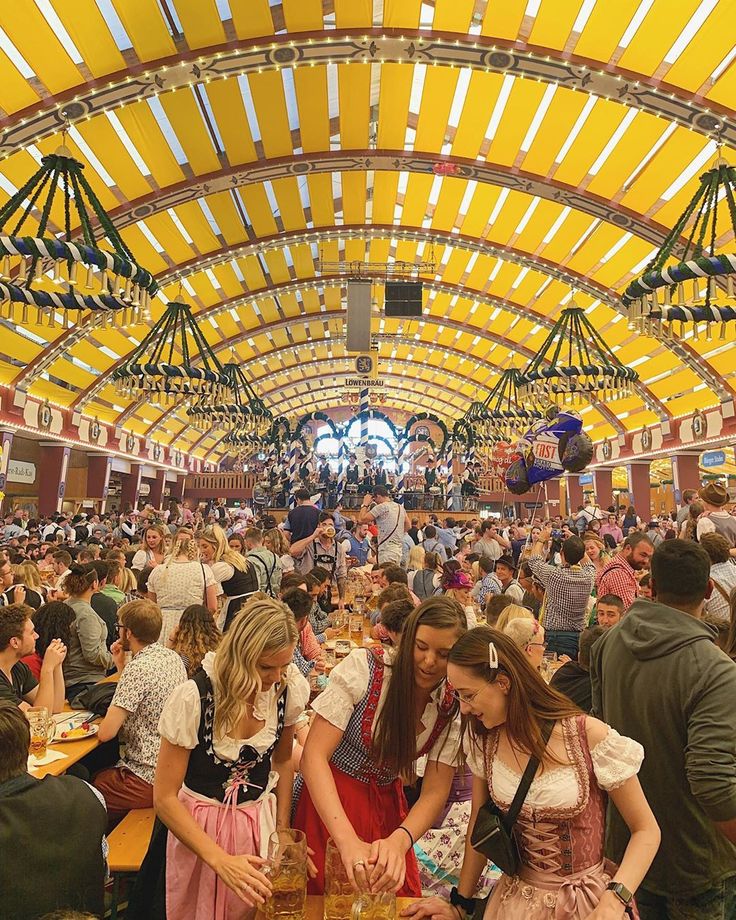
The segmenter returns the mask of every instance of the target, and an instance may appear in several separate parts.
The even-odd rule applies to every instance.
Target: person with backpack
[[[421,601],[428,598],[442,593],[441,578],[441,563],[440,558],[436,552],[425,552],[423,568],[411,574],[412,578],[410,589]]]
[[[270,550],[263,546],[263,532],[256,528],[250,528],[244,532],[244,538],[248,551],[246,558],[252,565],[258,578],[259,590],[271,597],[277,597],[280,589],[282,570],[279,558]]]

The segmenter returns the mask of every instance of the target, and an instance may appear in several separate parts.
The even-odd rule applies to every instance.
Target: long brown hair
[[[537,758],[541,762],[545,759],[550,760],[542,734],[541,723],[580,716],[581,712],[568,698],[548,686],[523,652],[510,637],[490,627],[478,627],[464,634],[452,648],[449,658],[450,663],[468,671],[478,678],[490,683],[495,682],[500,673],[506,675],[510,684],[507,700],[508,709],[505,726],[509,741],[514,748]],[[489,732],[475,716],[463,716],[463,733],[468,733],[473,744],[481,748]],[[489,644],[494,643],[498,656],[498,669],[491,669],[489,662]]]
[[[184,609],[177,627],[171,641],[171,648],[188,661],[187,670],[189,678],[198,670],[205,655],[210,651],[215,651],[222,637],[216,626],[211,612],[202,604],[193,604]]]
[[[378,717],[372,748],[373,754],[377,761],[400,775],[408,776],[417,757],[415,725],[417,692],[414,673],[414,648],[417,631],[420,626],[426,626],[436,629],[455,629],[459,637],[467,630],[467,623],[464,611],[456,601],[442,596],[436,596],[426,600],[416,608],[406,621],[397,653],[391,664],[392,673],[381,712]],[[455,706],[452,717],[458,712]]]

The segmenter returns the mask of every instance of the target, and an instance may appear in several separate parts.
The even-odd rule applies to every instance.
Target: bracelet
[[[408,836],[410,840],[412,848],[415,844],[415,842],[413,837],[410,831],[402,824],[400,824],[397,829],[400,829],[404,831]]]

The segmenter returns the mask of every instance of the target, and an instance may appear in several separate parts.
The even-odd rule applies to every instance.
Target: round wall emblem
[[[694,437],[701,437],[705,435],[707,427],[707,422],[704,413],[699,411],[694,415],[692,423],[692,429]]]
[[[607,439],[605,439],[602,444],[601,452],[604,460],[607,460],[611,459],[612,453],[612,447],[611,442]]]
[[[368,444],[365,448],[365,457],[368,459],[375,459],[377,455],[377,444]]]
[[[641,439],[642,449],[646,451],[650,449],[652,445],[652,432],[648,429],[644,429],[641,435]]]
[[[89,434],[91,441],[98,442],[101,432],[101,427],[99,422],[96,417],[90,424],[89,429]]]
[[[46,431],[50,429],[52,421],[52,411],[48,402],[44,402],[39,408],[38,419],[39,428]]]
[[[136,440],[134,434],[128,433],[126,437],[125,444],[126,452],[131,453],[135,450],[136,444]]]
[[[415,428],[414,432],[417,438],[425,438],[429,437],[429,428],[424,425],[420,425]]]

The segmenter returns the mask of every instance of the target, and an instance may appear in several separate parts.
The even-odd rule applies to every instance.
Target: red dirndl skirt
[[[368,784],[349,776],[330,763],[338,795],[347,816],[359,838],[369,843],[389,836],[409,813],[400,778],[388,785],[380,786],[372,780]],[[315,852],[313,859],[318,871],[317,877],[308,881],[308,894],[324,894],[324,868],[326,847],[329,835],[320,818],[305,783],[302,787],[294,814],[293,827],[305,832],[308,846]],[[400,897],[421,897],[421,888],[417,863],[414,852],[411,848],[406,855],[406,874],[403,886],[396,894]]]

